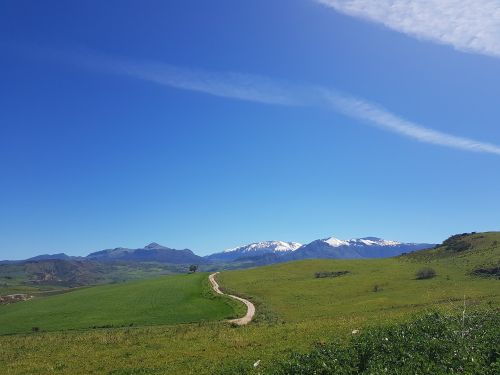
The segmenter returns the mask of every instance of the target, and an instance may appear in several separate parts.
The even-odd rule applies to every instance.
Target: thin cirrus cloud
[[[339,12],[352,16],[383,24],[389,28],[418,38],[452,46],[461,51],[482,54],[500,58],[500,0],[350,0],[314,0],[320,3],[333,8]]]
[[[294,106],[304,105],[306,99],[296,96],[299,92],[286,82],[278,82],[262,76],[231,72],[212,72],[205,70],[187,68],[151,61],[135,61],[113,58],[93,53],[87,50],[70,53],[57,50],[46,50],[50,53],[43,56],[54,61],[63,61],[84,68],[96,71],[126,76],[162,85],[185,90],[200,92],[216,96],[266,104]]]
[[[292,87],[283,82],[279,84],[265,77],[232,72],[218,73],[200,70],[186,69],[164,64],[148,63],[147,65],[137,64],[131,64],[123,68],[125,74],[156,83],[181,89],[195,91],[222,97],[262,103],[267,104],[297,106],[304,104],[304,99],[292,93],[298,93]]]
[[[342,93],[334,89],[311,85],[300,85],[251,74],[215,72],[203,70],[178,67],[172,65],[155,62],[143,62],[123,60],[86,53],[82,55],[65,55],[58,54],[58,57],[86,69],[126,76],[165,86],[208,94],[215,96],[273,105],[314,107],[332,110],[336,112],[361,121],[369,125],[426,143],[467,151],[500,155],[500,146],[450,134],[431,129],[405,119],[371,102]]]
[[[468,138],[452,135],[431,129],[410,121],[398,116],[379,106],[361,99],[354,98],[330,91],[325,93],[325,97],[329,102],[337,111],[354,118],[362,120],[382,129],[394,132],[404,136],[409,137],[421,142],[469,151],[495,154],[500,155],[500,147],[496,145],[477,141]]]
[[[496,145],[482,142],[437,131],[412,122],[400,117],[381,107],[368,101],[340,93],[335,90],[312,86],[301,86],[273,80],[265,77],[246,74],[209,72],[201,70],[192,70],[159,63],[115,62],[108,61],[105,65],[117,73],[171,87],[204,93],[217,96],[274,105],[297,106],[309,106],[327,108],[343,114],[349,117],[361,120],[367,124],[411,138],[421,142],[468,151],[500,155],[500,147]]]

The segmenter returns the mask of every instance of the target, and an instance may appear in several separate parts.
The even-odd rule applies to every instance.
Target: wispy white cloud
[[[400,117],[377,105],[364,100],[343,95],[333,91],[324,91],[325,98],[335,110],[348,116],[362,120],[371,125],[415,139],[421,142],[459,149],[469,151],[495,154],[500,155],[500,146],[495,145],[449,134],[428,128]]]
[[[284,81],[272,80],[263,76],[231,72],[218,72],[180,67],[168,64],[151,61],[136,61],[112,58],[87,51],[80,51],[72,54],[57,54],[56,58],[61,57],[72,64],[89,69],[127,76],[174,88],[200,92],[216,96],[275,105],[302,106],[308,101],[302,94],[306,92]]]
[[[182,89],[201,92],[217,96],[263,103],[269,104],[286,105],[301,105],[303,101],[296,97],[297,91],[288,88],[286,83],[279,84],[265,77],[254,75],[249,75],[240,73],[224,72],[211,72],[200,70],[187,69],[164,64],[152,63],[129,63],[121,66],[122,71],[128,75],[132,76],[160,84]]]
[[[392,29],[415,37],[453,46],[458,50],[500,57],[500,0],[494,0],[354,0],[314,0],[331,7],[342,13],[380,23]]]
[[[315,107],[332,110],[352,118],[361,120],[365,123],[389,131],[423,142],[462,150],[500,155],[500,146],[453,135],[431,129],[404,119],[379,106],[368,101],[343,94],[331,89],[312,85],[299,85],[250,74],[212,72],[203,70],[182,68],[162,63],[129,61],[95,55],[87,53],[78,55],[73,54],[71,58],[66,60],[83,67],[115,74],[123,75],[170,87],[199,92],[216,96],[275,105]],[[59,58],[64,55],[58,54]]]

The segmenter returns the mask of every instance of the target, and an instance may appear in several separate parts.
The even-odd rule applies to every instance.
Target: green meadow
[[[168,276],[157,279],[110,286],[101,286],[0,308],[0,326],[3,333],[24,332],[17,334],[0,336],[0,367],[8,374],[166,374],[212,374],[236,367],[250,369],[255,361],[261,360],[260,372],[294,353],[307,353],[317,344],[332,341],[349,342],[353,330],[364,330],[408,321],[426,312],[439,310],[445,313],[461,314],[465,305],[467,315],[481,309],[494,311],[500,307],[500,281],[495,277],[473,275],[476,269],[494,269],[500,264],[500,233],[484,233],[464,237],[465,247],[448,246],[390,259],[364,260],[307,260],[244,270],[222,272],[217,278],[225,291],[243,296],[253,301],[258,309],[255,321],[245,327],[236,327],[219,320],[242,313],[241,307],[213,297],[207,289],[206,274]],[[419,281],[415,275],[423,268],[432,268],[437,276]],[[35,323],[35,315],[41,332],[27,333]],[[49,311],[59,311],[55,317],[39,317]],[[316,277],[317,272],[337,277]],[[89,328],[110,325],[115,328]]]
[[[168,276],[153,279],[84,288],[71,292],[43,298],[37,298],[22,303],[0,306],[0,334],[25,333],[34,330],[47,331],[112,327],[176,324],[202,321],[219,320],[234,316],[235,302],[227,298],[213,296],[208,286],[206,273],[184,275]]]
[[[231,293],[238,293],[265,305],[260,311],[271,311],[283,322],[300,322],[341,317],[360,316],[367,319],[379,320],[381,315],[398,315],[410,313],[430,307],[447,308],[463,304],[464,297],[469,305],[480,305],[489,302],[500,302],[499,284],[498,280],[468,275],[465,267],[459,267],[446,261],[436,262],[431,265],[438,275],[430,280],[417,280],[415,274],[428,264],[409,261],[405,258],[391,258],[378,260],[308,260],[264,267],[243,271],[221,273],[219,279],[222,285]],[[319,271],[350,271],[346,275],[329,278],[315,278],[314,273]]]

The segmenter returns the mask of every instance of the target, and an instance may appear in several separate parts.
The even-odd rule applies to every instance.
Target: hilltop
[[[468,269],[470,273],[477,276],[494,277],[500,278],[500,232],[490,232],[474,233],[463,233],[452,236],[439,245],[435,246],[434,248],[405,255],[401,257],[413,261],[434,263],[447,262],[452,265],[463,268],[464,267]]]

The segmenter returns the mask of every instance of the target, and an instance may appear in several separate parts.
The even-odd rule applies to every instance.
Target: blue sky
[[[303,242],[330,236],[344,238],[375,236],[404,241],[439,242],[451,234],[467,231],[499,230],[500,215],[500,105],[500,24],[489,8],[478,6],[463,16],[455,1],[428,1],[428,8],[396,9],[382,1],[378,12],[365,0],[338,1],[287,0],[240,2],[228,1],[206,2],[188,1],[145,1],[15,1],[0,5],[0,259],[19,259],[41,253],[65,252],[76,255],[118,246],[139,247],[153,241],[175,248],[191,248],[201,255],[255,241],[274,239]],[[500,8],[499,2],[482,0],[475,4]]]

